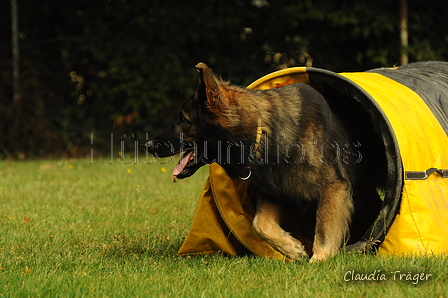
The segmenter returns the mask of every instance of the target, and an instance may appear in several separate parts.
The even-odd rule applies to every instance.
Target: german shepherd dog
[[[353,161],[354,153],[343,157],[344,145],[352,142],[321,93],[308,84],[296,83],[269,90],[250,90],[231,85],[216,78],[206,64],[200,63],[195,66],[200,75],[197,92],[183,103],[176,123],[146,144],[147,150],[156,157],[166,157],[181,153],[181,157],[173,172],[174,181],[191,176],[203,165],[215,162],[221,165],[232,179],[249,179],[255,187],[257,194],[257,206],[253,224],[256,234],[285,256],[293,260],[308,256],[304,244],[281,227],[285,207],[288,211],[290,206],[307,208],[313,204],[314,236],[310,262],[320,261],[336,254],[343,245],[349,230],[355,204],[352,194],[357,180],[356,165],[360,160]],[[298,211],[297,218],[302,214]]]

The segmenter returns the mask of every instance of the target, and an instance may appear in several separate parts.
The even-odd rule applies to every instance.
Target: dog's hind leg
[[[292,237],[290,234],[280,227],[281,210],[279,206],[271,202],[258,199],[257,211],[253,221],[253,227],[258,236],[264,240],[276,250],[292,260],[297,260],[303,257],[308,256],[302,243],[298,240]]]
[[[327,257],[335,255],[341,247],[345,237],[348,233],[350,219],[353,211],[353,204],[350,187],[348,183],[340,181],[328,184],[325,189],[323,197],[318,204],[316,215],[316,224],[313,248],[313,255],[309,262],[314,262],[323,260]]]

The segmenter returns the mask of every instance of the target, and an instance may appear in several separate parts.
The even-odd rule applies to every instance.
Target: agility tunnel
[[[248,85],[248,89],[270,89],[296,82],[311,84],[325,96],[333,108],[356,127],[360,137],[370,148],[369,154],[379,157],[380,162],[371,166],[377,167],[379,171],[372,171],[372,179],[382,180],[382,202],[376,218],[354,243],[345,247],[346,250],[372,251],[380,255],[443,255],[448,252],[448,62],[418,62],[395,68],[381,68],[364,72],[338,73],[311,67],[296,67],[273,72]],[[221,252],[234,256],[250,253],[265,257],[284,259],[283,255],[273,249],[253,232],[252,223],[255,212],[255,191],[249,181],[231,180],[219,165],[211,164],[210,173],[200,197],[189,233],[179,251],[179,255],[202,254]]]

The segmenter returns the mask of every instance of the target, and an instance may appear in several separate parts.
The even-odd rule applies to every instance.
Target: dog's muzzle
[[[145,143],[145,147],[147,151],[148,152],[155,156],[160,158],[172,156],[180,152],[175,150],[173,145],[169,142],[162,142],[161,143],[159,139],[153,139]]]
[[[146,141],[145,145],[144,145],[147,152],[152,153],[156,150],[155,149],[154,143],[155,144],[154,140],[151,140],[147,142]]]
[[[155,156],[162,157],[166,155],[168,155],[163,151],[168,151],[166,150],[162,150],[165,149],[158,139],[153,139],[149,141],[144,144],[146,151]],[[172,155],[174,154],[169,154]]]

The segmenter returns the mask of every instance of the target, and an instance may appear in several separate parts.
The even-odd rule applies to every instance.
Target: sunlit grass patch
[[[397,297],[447,297],[448,267],[446,259],[435,257],[379,258],[374,256],[351,253],[341,254],[322,263],[310,264],[305,260],[290,264],[251,256],[231,258],[225,255],[178,257],[177,252],[189,230],[195,207],[208,173],[207,166],[190,178],[173,183],[171,173],[174,164],[123,164],[102,159],[90,164],[88,160],[56,160],[7,163],[0,163],[0,285],[0,297],[364,297],[392,296]],[[432,274],[428,280],[415,283],[411,280],[394,280],[392,274],[397,271],[406,275],[410,272],[412,278],[419,273]],[[360,280],[360,274],[385,274],[388,280]]]

